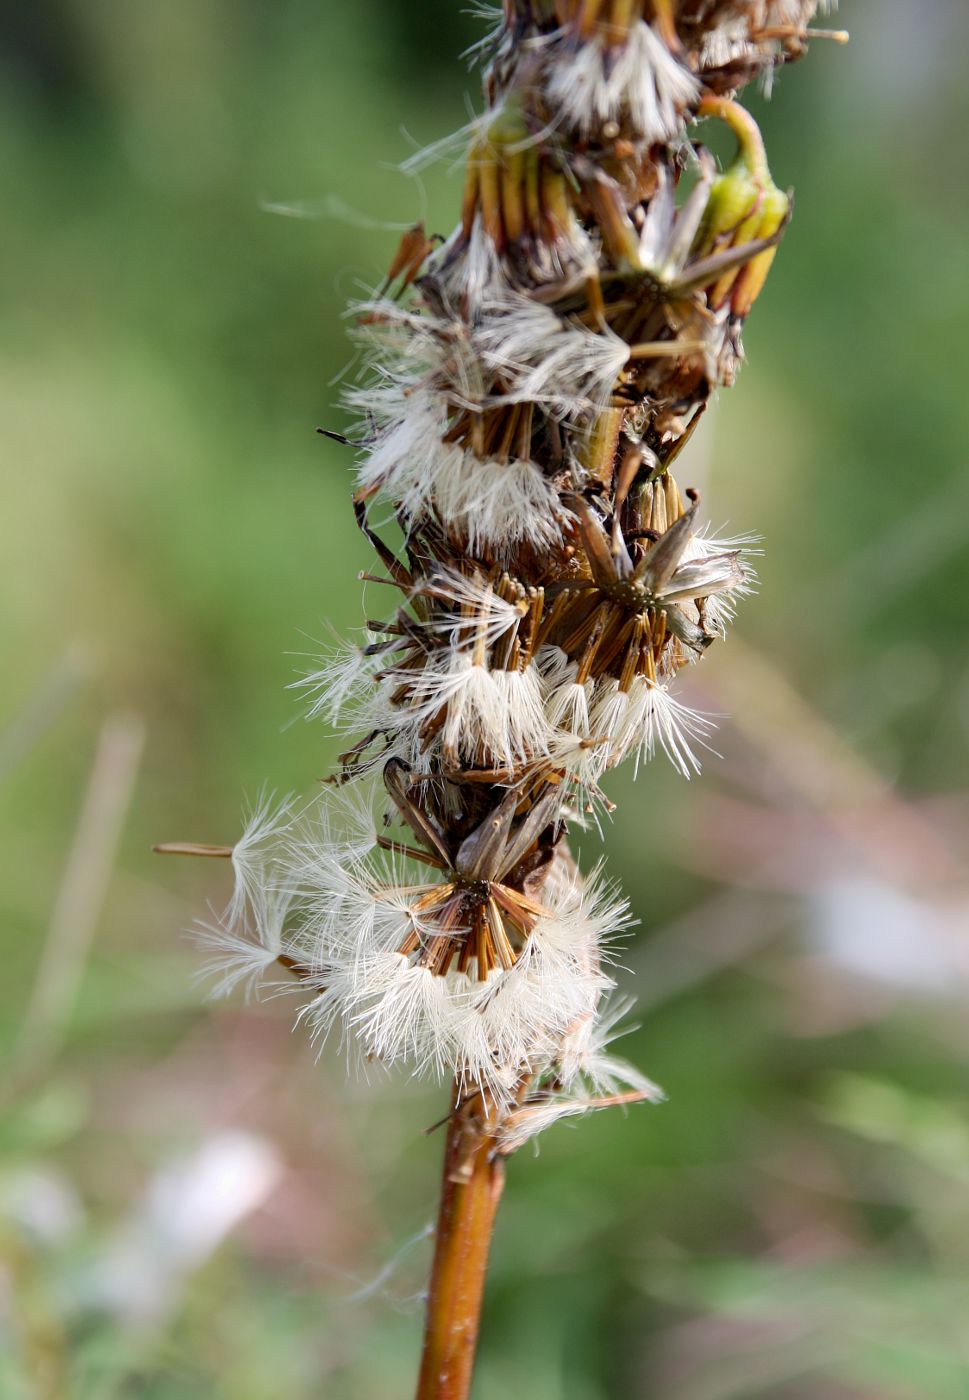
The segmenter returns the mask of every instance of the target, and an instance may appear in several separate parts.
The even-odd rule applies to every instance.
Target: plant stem
[[[504,1159],[496,1152],[493,1117],[479,1095],[459,1103],[455,1087],[448,1122],[441,1193],[426,1314],[423,1350],[416,1400],[467,1400],[470,1390],[491,1238],[504,1180]]]

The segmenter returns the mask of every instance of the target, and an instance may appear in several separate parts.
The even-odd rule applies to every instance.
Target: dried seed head
[[[463,207],[453,234],[436,245],[419,225],[407,233],[378,292],[351,310],[368,370],[346,401],[358,418],[357,521],[378,558],[387,614],[367,619],[364,645],[328,655],[301,681],[311,713],[355,734],[334,790],[302,810],[260,801],[232,855],[237,887],[225,915],[202,928],[225,990],[282,964],[309,996],[303,1015],[321,1036],[334,1027],[365,1056],[444,1076],[504,1107],[503,1150],[511,1150],[547,1123],[611,1103],[657,1098],[656,1087],[606,1052],[616,1017],[604,1007],[609,942],[630,923],[627,906],[595,873],[583,882],[565,844],[566,827],[607,804],[598,783],[625,758],[638,766],[661,749],[685,777],[695,772],[713,725],[676,698],[675,676],[725,633],[739,599],[752,590],[751,538],[723,539],[704,532],[696,493],[681,494],[671,471],[716,389],[732,382],[742,357],[741,333],[790,214],[790,199],[773,185],[758,128],[732,97],[740,85],[801,54],[819,5],[811,0],[506,0],[500,25],[484,46],[487,110],[459,135],[469,148]],[[698,117],[727,123],[738,140],[737,157],[721,174],[696,140]],[[368,523],[368,505],[379,496],[401,530],[402,546],[392,550]]]

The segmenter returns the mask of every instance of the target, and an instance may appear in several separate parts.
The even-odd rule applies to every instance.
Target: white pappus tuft
[[[346,397],[348,404],[366,410],[365,430],[369,432],[369,446],[357,465],[357,483],[361,492],[367,494],[379,490],[399,503],[405,517],[414,518],[433,497],[433,483],[440,474],[459,467],[463,453],[458,445],[441,441],[447,430],[447,404],[439,393],[387,379],[364,390],[355,391]]]
[[[728,624],[733,621],[739,601],[757,592],[758,577],[749,557],[763,553],[761,537],[753,533],[729,537],[709,532],[705,527],[691,535],[682,555],[680,570],[685,586],[692,565],[694,572],[691,581],[698,590],[683,596],[704,597],[704,619],[708,628],[725,637]],[[710,587],[708,592],[702,592],[702,587]]]
[[[442,753],[451,769],[471,760],[484,760],[487,767],[507,769],[549,754],[552,740],[543,704],[541,681],[534,666],[511,670],[494,669],[474,661],[471,651],[441,647],[418,671],[389,669],[377,679],[368,665],[358,667],[359,686],[343,702],[341,728],[360,728],[385,735],[384,759],[399,756],[412,769],[425,773]],[[317,691],[311,714],[337,703],[324,667],[303,681]]]
[[[608,676],[581,686],[565,675],[557,686],[549,686],[545,709],[554,732],[551,744],[552,753],[584,784],[596,785],[605,772],[632,754],[637,772],[640,764],[652,758],[658,749],[663,751],[676,769],[687,778],[701,769],[694,745],[705,746],[715,727],[713,721],[674,698],[665,684],[637,675],[625,689],[616,678]]]
[[[699,66],[701,72],[729,66],[738,62],[766,58],[767,62],[762,75],[766,95],[770,96],[775,61],[783,55],[777,32],[802,30],[810,37],[808,26],[816,14],[829,14],[837,8],[837,0],[762,0],[759,14],[752,16],[749,7],[738,7],[738,13],[725,15],[719,23],[704,34],[699,54]]]
[[[600,683],[597,689],[591,724],[591,733],[607,737],[608,766],[614,766],[628,756],[633,755],[635,771],[661,748],[676,769],[686,778],[700,772],[700,762],[694,750],[694,744],[708,747],[706,742],[714,728],[713,721],[675,699],[667,687],[638,675],[627,690],[622,690],[618,681],[611,678]]]
[[[466,451],[455,458],[439,464],[437,471],[429,474],[427,494],[441,520],[466,537],[469,550],[474,556],[488,550],[500,558],[507,557],[517,546],[526,543],[540,551],[546,551],[561,539],[563,523],[570,518],[553,485],[535,462],[514,458],[506,462],[479,459],[472,451]]]
[[[474,218],[470,232],[466,239],[460,224],[431,260],[443,285],[455,302],[467,301],[470,305],[477,305],[487,296],[496,294],[509,286],[507,271],[499,257],[493,241],[478,212]]]
[[[287,796],[277,802],[274,793],[263,790],[249,810],[242,835],[233,848],[231,859],[235,883],[233,893],[220,923],[228,927],[238,926],[251,914],[257,914],[263,900],[273,853],[291,826],[295,815],[295,797]]]
[[[451,529],[466,537],[469,552],[491,551],[502,557],[524,542],[545,551],[561,538],[562,525],[569,517],[554,487],[536,463],[515,458],[505,461],[482,459],[456,443],[443,441],[447,428],[447,401],[436,390],[416,389],[409,394],[399,387],[383,389],[370,402],[370,412],[387,420],[375,430],[373,443],[358,469],[358,485],[364,493],[378,490],[394,501],[403,519],[410,524],[431,511]]]
[[[476,646],[492,647],[504,636],[517,627],[526,609],[522,603],[514,603],[498,596],[485,576],[462,573],[457,569],[441,565],[415,586],[412,598],[424,596],[446,605],[444,611],[438,610],[422,624],[428,631],[447,635],[454,646],[469,638]]]
[[[659,35],[644,21],[635,23],[622,46],[611,46],[599,37],[580,43],[549,66],[545,92],[552,109],[560,112],[566,125],[586,135],[592,135],[605,123],[627,117],[636,133],[647,144],[672,139],[682,126],[684,112],[699,97],[699,85],[691,73],[675,58]],[[560,40],[564,50],[575,43],[565,32]]]
[[[565,1091],[573,1091],[579,1084],[595,1095],[614,1094],[626,1089],[635,1090],[655,1102],[663,1098],[663,1090],[626,1060],[609,1053],[609,1047],[619,1038],[634,1031],[637,1027],[621,1024],[634,1005],[633,999],[610,997],[601,1003],[594,1017],[590,1017],[574,1028],[562,1043],[557,1068],[559,1078]]]
[[[296,893],[291,884],[274,885],[272,875],[267,871],[264,886],[258,886],[250,879],[251,904],[248,912],[232,922],[229,909],[221,918],[198,921],[192,930],[197,941],[210,954],[199,970],[199,980],[212,982],[211,995],[216,998],[225,997],[241,986],[248,998],[254,994],[259,984],[284,951],[284,928]]]
[[[348,392],[347,403],[386,420],[388,412],[401,414],[402,399],[434,389],[442,397],[439,411],[446,416],[455,406],[476,409],[526,402],[562,416],[583,416],[600,409],[606,402],[629,356],[629,345],[606,326],[595,331],[524,294],[504,287],[480,298],[470,321],[456,314],[437,314],[384,299],[363,303],[354,310],[365,317],[358,334],[370,343],[380,375],[376,385],[377,404],[368,389]]]
[[[501,1139],[504,1150],[513,1152],[555,1123],[612,1106],[642,1102],[659,1103],[666,1099],[662,1089],[625,1060],[608,1053],[609,1044],[632,1028],[616,1029],[617,1022],[626,1015],[631,1004],[628,999],[610,1004],[606,1001],[571,1029],[562,1042],[556,1063],[548,1071],[554,1088],[541,1087],[508,1115],[502,1126]]]
[[[306,719],[313,719],[323,716],[334,729],[344,730],[352,727],[366,698],[372,695],[378,671],[383,663],[379,654],[367,654],[366,647],[379,641],[375,634],[366,631],[364,646],[344,643],[319,656],[314,667],[286,687],[307,695]]]
[[[345,816],[338,799],[324,798],[305,808],[294,822],[290,807],[272,827],[275,841],[261,865],[264,883],[247,885],[252,909],[232,923],[227,917],[200,930],[221,973],[220,992],[255,981],[276,959],[283,959],[313,996],[304,1013],[317,1033],[325,1034],[337,1023],[366,1053],[389,1064],[406,1062],[415,1074],[455,1078],[502,1101],[525,1063],[538,1073],[560,1055],[562,1044],[593,1016],[600,998],[613,984],[602,968],[611,941],[631,923],[628,908],[595,871],[588,881],[554,863],[529,929],[512,965],[492,967],[483,979],[453,968],[440,976],[426,958],[442,938],[461,939],[468,931],[459,923],[437,924],[434,913],[454,897],[454,873],[428,871],[410,859],[365,846],[366,834],[359,831],[345,843],[334,836],[335,825]]]
[[[398,730],[407,723],[420,727],[444,711],[441,739],[444,754],[453,766],[462,756],[483,755],[490,767],[509,768],[549,752],[549,734],[543,706],[540,677],[533,664],[522,670],[493,670],[476,662],[468,651],[457,651],[433,658],[415,677],[411,694],[397,717]]]
[[[560,316],[547,307],[523,295],[508,293],[504,297],[484,302],[472,339],[486,367],[506,385],[492,400],[497,403],[534,403],[562,416],[578,418],[604,407],[629,357],[629,344],[607,328],[596,332]]]

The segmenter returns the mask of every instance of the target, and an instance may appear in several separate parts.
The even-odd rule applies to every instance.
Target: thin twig
[[[104,720],[80,815],[13,1057],[18,1069],[33,1073],[56,1054],[72,1009],[109,884],[144,745],[145,725],[139,717],[118,712]]]

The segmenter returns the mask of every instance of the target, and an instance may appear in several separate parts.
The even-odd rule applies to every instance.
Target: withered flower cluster
[[[481,45],[487,109],[471,124],[461,221],[446,240],[406,234],[383,286],[354,312],[368,373],[348,399],[358,420],[356,518],[377,556],[373,575],[390,600],[362,646],[326,658],[304,684],[312,707],[354,734],[336,784],[318,801],[258,810],[232,854],[238,885],[227,913],[207,930],[226,987],[282,963],[306,994],[303,1015],[322,1034],[334,1026],[370,1060],[397,1062],[453,1080],[456,1105],[472,1102],[501,1153],[563,1114],[658,1092],[635,1069],[607,1053],[617,1007],[608,1007],[610,943],[630,921],[626,904],[596,872],[582,877],[568,851],[567,832],[609,806],[599,784],[611,767],[664,753],[684,775],[694,770],[710,724],[677,699],[675,678],[721,636],[753,579],[743,540],[720,540],[699,524],[697,493],[680,489],[671,470],[715,391],[735,380],[745,320],[762,287],[790,212],[789,196],[773,183],[757,124],[735,99],[736,89],[803,53],[817,0],[506,0],[498,29]],[[737,151],[722,171],[702,143],[708,123],[727,126]]]

